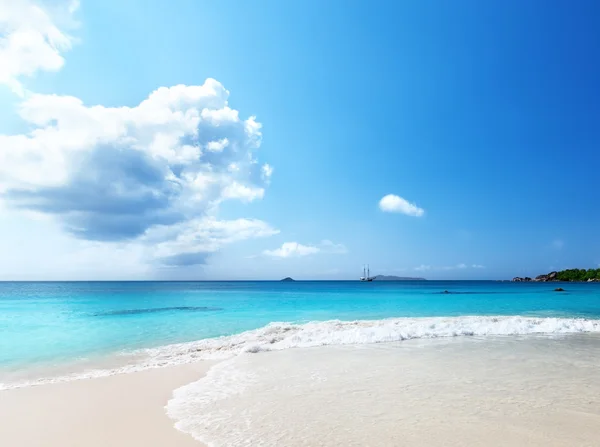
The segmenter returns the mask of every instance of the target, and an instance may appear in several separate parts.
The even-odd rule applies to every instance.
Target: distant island
[[[390,275],[378,275],[373,278],[374,281],[401,281],[422,280],[426,280],[425,278],[417,277],[402,277]]]
[[[286,278],[281,279],[281,281],[289,282],[290,281],[295,281],[294,279],[290,277],[286,277]]]
[[[535,278],[525,277],[516,277],[511,280],[514,282],[579,282],[600,282],[600,268],[598,269],[570,269],[559,271],[555,271],[545,274],[540,275]]]

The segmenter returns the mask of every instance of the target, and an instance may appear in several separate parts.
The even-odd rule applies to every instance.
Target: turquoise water
[[[600,284],[566,284],[564,293],[553,292],[557,284],[490,282],[383,282],[361,283],[357,281],[339,282],[64,282],[0,283],[0,368],[16,370],[33,365],[56,364],[126,351],[239,333],[264,326],[271,322],[302,322],[332,320],[382,319],[392,317],[422,317],[478,315],[513,315],[547,317],[600,319]]]

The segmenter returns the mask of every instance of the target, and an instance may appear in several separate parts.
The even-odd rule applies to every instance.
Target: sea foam
[[[0,390],[50,383],[63,382],[139,371],[147,369],[189,363],[199,360],[218,360],[244,354],[287,349],[334,345],[366,344],[392,342],[415,339],[468,336],[500,336],[542,334],[562,334],[600,332],[600,320],[573,318],[542,318],[515,316],[460,316],[458,317],[396,318],[376,320],[339,321],[335,320],[300,324],[280,322],[271,323],[263,327],[238,334],[129,352],[135,356],[136,362],[119,368],[94,370],[55,377],[4,384],[0,384]]]

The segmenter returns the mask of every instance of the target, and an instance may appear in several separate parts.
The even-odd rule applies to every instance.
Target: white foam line
[[[329,345],[365,344],[400,341],[412,339],[467,336],[499,336],[541,334],[560,334],[600,332],[600,320],[594,320],[578,318],[542,318],[515,316],[463,316],[459,317],[395,318],[379,320],[344,321],[336,320],[300,324],[288,323],[271,323],[261,328],[233,335],[136,351],[132,354],[144,354],[144,359],[136,364],[114,369],[96,370],[62,376],[8,384],[0,384],[0,390],[52,383],[57,383],[134,372],[149,369],[183,364],[205,359],[224,359],[244,353],[252,353],[301,347],[311,347]]]

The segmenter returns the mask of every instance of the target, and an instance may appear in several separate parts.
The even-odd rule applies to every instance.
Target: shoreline
[[[304,323],[274,322],[258,328],[227,336],[201,339],[189,342],[164,345],[131,352],[125,355],[119,354],[81,363],[55,365],[51,368],[24,369],[17,373],[4,374],[0,368],[0,392],[42,386],[64,384],[86,380],[105,378],[192,364],[199,362],[218,362],[246,353],[253,353],[325,346],[367,345],[388,342],[398,342],[416,340],[506,336],[547,336],[585,334],[600,334],[600,320],[580,317],[501,315],[493,316],[474,315],[470,316],[430,317],[394,317],[368,320],[336,320],[312,321]]]
[[[201,443],[176,429],[173,421],[166,414],[165,407],[175,389],[202,378],[215,362],[199,361],[195,363],[166,367],[110,376],[20,388],[0,391],[0,418],[2,425],[0,432],[0,445],[31,447],[67,447],[144,446],[203,447]]]

